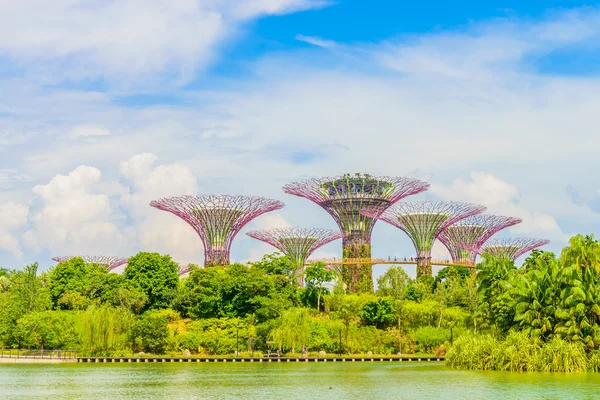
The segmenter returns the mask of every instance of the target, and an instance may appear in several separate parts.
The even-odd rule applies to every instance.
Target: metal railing
[[[35,349],[0,349],[0,358],[14,358],[37,359],[77,359],[77,352],[74,350],[57,350]]]
[[[328,258],[312,259],[307,261],[306,264],[309,265],[316,262],[322,262],[328,265],[362,264],[417,264],[417,257],[399,257],[377,258],[340,258],[334,257],[332,258]],[[429,261],[432,265],[445,266],[451,266],[449,265],[462,266],[471,268],[475,265],[463,261],[441,260],[432,259]]]

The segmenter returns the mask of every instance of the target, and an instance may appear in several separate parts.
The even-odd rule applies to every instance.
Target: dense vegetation
[[[447,363],[450,367],[489,370],[570,372],[600,369],[600,244],[591,236],[574,236],[558,258],[551,252],[533,251],[521,268],[516,268],[512,262],[487,257],[478,265],[479,271],[476,278],[480,297],[477,309],[477,319],[482,321],[483,335],[460,337],[447,354]]]
[[[242,356],[255,352],[259,354],[269,348],[297,354],[304,348],[310,353],[383,354],[447,354],[447,365],[456,368],[521,371],[579,371],[600,369],[600,244],[591,237],[575,236],[557,259],[553,253],[533,251],[519,269],[510,261],[484,256],[476,274],[462,267],[443,268],[436,277],[424,276],[416,280],[409,278],[401,267],[391,267],[377,281],[378,290],[373,294],[349,294],[341,287],[326,289],[326,282],[336,282],[336,273],[317,263],[306,268],[303,287],[298,286],[292,276],[293,267],[286,257],[274,253],[249,266],[235,264],[222,268],[192,268],[188,277],[179,280],[177,264],[167,256],[151,253],[140,253],[130,259],[124,274],[108,273],[105,268],[76,258],[40,273],[36,263],[18,271],[0,270],[0,346],[6,348],[76,349],[79,353],[92,355],[169,354],[233,355],[238,347]]]
[[[436,281],[430,277],[412,281],[400,267],[392,267],[379,280],[377,294],[346,294],[342,288],[325,289],[327,282],[335,281],[336,273],[319,264],[306,267],[304,287],[299,287],[291,277],[292,265],[286,257],[271,254],[250,267],[236,263],[224,268],[192,268],[188,277],[179,280],[177,264],[168,257],[153,253],[140,253],[130,259],[123,275],[109,273],[104,267],[86,263],[79,257],[57,265],[49,271],[39,273],[36,263],[18,271],[0,270],[0,346],[6,348],[76,349],[80,354],[113,355],[138,353],[175,354],[233,355],[239,345],[240,353],[261,352],[268,348],[297,353],[304,347],[308,352],[351,353],[395,354],[400,353],[443,353],[452,334],[457,335],[473,326],[473,312],[468,309],[475,293],[472,279],[465,271],[451,268],[442,272]]]

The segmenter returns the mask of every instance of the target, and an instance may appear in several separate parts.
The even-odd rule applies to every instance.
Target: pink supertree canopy
[[[171,213],[181,218],[194,228],[202,240],[205,252],[205,266],[220,266],[229,264],[230,248],[232,241],[241,228],[253,219],[262,214],[282,208],[284,204],[280,201],[254,196],[206,195],[184,195],[186,196],[171,197],[155,200],[150,203],[151,206]]]
[[[294,263],[294,279],[301,273],[306,260],[316,249],[334,240],[339,239],[344,235],[341,232],[329,229],[311,228],[276,228],[252,231],[245,233],[249,236],[267,243],[275,247],[290,257]]]
[[[417,179],[398,177],[379,177],[366,174],[348,174],[340,176],[310,179],[285,185],[283,189],[286,193],[305,198],[312,201],[326,210],[334,219],[343,233],[343,258],[371,258],[371,234],[378,215],[365,215],[360,212],[370,207],[382,213],[387,207],[406,197],[425,191],[429,188],[429,184]],[[350,291],[373,291],[371,265],[366,264],[348,266],[343,276],[344,281]]]
[[[417,276],[432,274],[431,263],[431,249],[436,239],[444,229],[460,220],[485,211],[486,207],[469,203],[451,202],[422,201],[420,202],[403,202],[392,206],[383,211],[375,209],[368,209],[362,212],[366,215],[383,220],[405,232],[414,244],[417,254]]]
[[[459,246],[457,244],[466,245],[472,248],[480,249],[490,237],[499,231],[510,226],[520,223],[522,219],[510,217],[484,214],[479,214],[461,220],[447,227],[439,234],[438,238],[450,252],[453,261],[463,264],[475,264],[477,253]]]
[[[96,256],[85,255],[81,256],[62,256],[54,257],[51,259],[59,263],[68,261],[73,258],[77,257],[81,257],[85,263],[92,264],[96,264],[104,266],[110,271],[118,267],[127,263],[128,259],[123,257],[113,256]]]
[[[478,254],[482,254],[486,253],[499,258],[507,258],[513,260],[515,260],[522,255],[536,248],[546,245],[551,242],[549,240],[532,238],[493,238],[486,242],[483,246],[477,247],[464,244],[459,244],[463,247]]]

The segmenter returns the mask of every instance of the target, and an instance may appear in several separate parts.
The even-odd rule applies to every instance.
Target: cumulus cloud
[[[155,166],[158,157],[151,153],[144,153],[133,156],[129,160],[121,162],[120,167],[121,180],[128,190],[121,198],[120,203],[125,212],[132,218],[138,232],[139,248],[145,251],[155,251],[171,254],[175,260],[182,262],[191,262],[198,263],[202,242],[196,233],[187,223],[176,216],[150,207],[149,201],[163,197],[198,193],[198,185],[195,177],[189,168],[179,164],[161,165]]]
[[[32,85],[0,80],[0,92],[15,94],[0,100],[0,150],[11,170],[30,177],[34,183],[47,182],[58,171],[68,171],[83,163],[102,169],[103,180],[94,184],[92,194],[110,190],[110,199],[118,198],[125,215],[118,223],[136,230],[136,248],[152,249],[166,243],[161,251],[190,251],[177,257],[195,262],[202,246],[192,230],[175,216],[148,207],[151,198],[197,191],[196,177],[202,181],[202,192],[255,194],[280,198],[282,184],[299,178],[362,171],[374,174],[433,176],[432,193],[445,199],[482,202],[494,213],[523,217],[524,222],[510,232],[553,239],[568,229],[565,221],[579,220],[578,230],[593,230],[596,224],[586,207],[575,207],[564,190],[567,181],[578,189],[589,185],[589,171],[598,167],[596,154],[600,139],[594,130],[598,123],[600,81],[594,76],[571,77],[537,71],[531,60],[570,46],[593,42],[600,31],[598,8],[552,14],[541,21],[514,19],[470,24],[466,29],[391,39],[383,43],[344,44],[344,54],[320,50],[279,52],[249,63],[254,74],[228,78],[228,87],[168,90],[169,101],[123,107],[118,93],[113,93],[110,79],[156,78],[178,76],[214,60],[215,50],[231,31],[221,26],[201,37],[207,42],[188,44],[188,39],[208,27],[190,26],[203,21],[206,8],[198,2],[184,2],[156,17],[156,33],[136,27],[143,39],[122,34],[128,19],[119,15],[112,21],[107,15],[136,2],[85,3],[97,7],[93,14],[78,1],[65,13],[66,0],[55,3],[44,21],[34,14],[23,27],[2,23],[8,13],[0,15],[0,29],[15,29],[0,37],[0,53],[6,54],[11,65],[31,71],[35,54],[46,53],[40,60],[52,67],[65,67],[58,77],[106,74],[109,89],[107,93],[83,92],[56,87],[50,92]],[[302,9],[302,3],[318,8],[319,2],[288,1],[212,2],[220,11],[220,22],[234,20],[233,31],[241,19]],[[330,217],[310,202],[288,196],[281,217],[293,224],[335,227]],[[92,122],[116,135],[97,136],[97,140],[54,140]],[[409,242],[381,237],[377,243],[378,254],[410,255]],[[71,19],[75,11],[82,14],[83,30],[62,20],[57,23],[55,13]],[[145,153],[121,166],[121,185],[116,185],[115,166],[133,154]],[[53,80],[53,70],[34,66],[40,80]],[[293,156],[296,151],[320,154],[301,163]],[[153,2],[143,13],[154,16],[165,3]],[[150,85],[141,93],[160,97],[166,93]],[[164,218],[158,230],[152,227],[151,218]],[[11,188],[0,196],[23,196]],[[97,31],[106,31],[106,41],[98,39]],[[248,247],[235,256],[244,260]],[[39,32],[39,38],[27,38],[30,32]],[[482,172],[455,180],[473,170]],[[45,10],[50,5],[40,4],[35,10]],[[185,13],[184,7],[202,11]],[[22,5],[10,4],[13,11]]]
[[[97,168],[81,165],[66,175],[57,175],[44,185],[37,185],[33,188],[34,200],[30,217],[31,228],[24,235],[24,241],[27,247],[37,251],[48,249],[57,255],[66,254],[120,254],[128,248],[128,239],[112,221],[113,213],[109,198],[106,194],[97,193],[96,189],[101,177],[101,172]]]
[[[29,211],[27,207],[13,202],[9,202],[0,204],[0,221],[2,221],[0,225],[0,249],[8,251],[18,257],[22,257],[22,249],[18,237],[18,233],[26,224]]]
[[[500,179],[493,175],[481,172],[471,172],[469,179],[457,178],[447,185],[436,183],[432,184],[431,191],[444,199],[477,203],[488,207],[487,213],[517,217],[521,218],[523,222],[510,228],[512,232],[530,235],[538,233],[562,238],[561,230],[553,216],[525,209],[519,204],[521,196],[517,187]]]

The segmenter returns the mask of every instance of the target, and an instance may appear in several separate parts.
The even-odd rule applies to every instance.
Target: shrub
[[[450,336],[450,330],[445,328],[438,328],[426,326],[418,329],[411,334],[412,338],[415,342],[417,346],[417,351],[424,352],[432,352],[441,345],[449,340]]]

